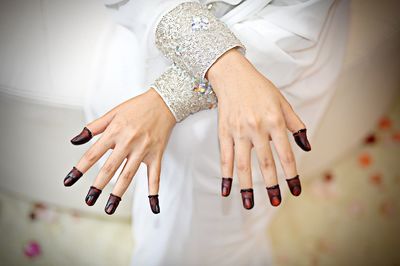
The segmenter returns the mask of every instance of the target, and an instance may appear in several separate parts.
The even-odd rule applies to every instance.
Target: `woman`
[[[92,206],[120,166],[124,165],[105,208],[106,214],[114,213],[124,193],[135,175],[134,203],[132,216],[135,245],[132,260],[133,265],[197,264],[208,265],[265,265],[271,263],[265,228],[273,213],[271,206],[279,206],[282,197],[278,179],[286,179],[291,193],[300,196],[301,186],[295,160],[300,158],[299,150],[291,147],[287,129],[294,135],[297,145],[307,152],[311,149],[305,131],[313,132],[333,92],[330,85],[338,73],[343,55],[348,2],[342,1],[283,1],[200,1],[203,6],[194,1],[158,1],[132,0],[106,2],[116,21],[130,31],[120,30],[116,37],[129,42],[130,46],[121,53],[121,62],[115,62],[113,54],[122,46],[117,46],[101,56],[114,61],[103,60],[95,90],[89,98],[87,113],[90,121],[79,135],[72,139],[72,144],[84,144],[96,135],[101,136],[89,149],[63,181],[66,186],[72,185],[111,148],[113,152],[105,161],[86,197],[87,204]],[[109,103],[126,101],[106,113]],[[215,105],[218,98],[218,108],[200,112]],[[140,165],[141,161],[147,165],[147,174]],[[124,69],[117,68],[128,63],[131,67]],[[278,160],[282,164],[282,170],[275,165]],[[152,212],[148,211],[147,198]]]

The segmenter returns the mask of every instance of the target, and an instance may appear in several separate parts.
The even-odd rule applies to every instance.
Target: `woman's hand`
[[[145,93],[124,102],[113,109],[100,118],[88,124],[81,133],[71,140],[72,144],[79,145],[88,142],[94,136],[102,133],[99,139],[91,146],[64,180],[64,186],[71,186],[111,148],[113,151],[99,172],[85,199],[86,203],[90,206],[94,205],[102,190],[109,182],[123,161],[127,159],[122,171],[104,209],[107,214],[113,214],[142,161],[147,165],[148,173],[148,185],[150,207],[154,214],[160,212],[158,200],[159,180],[162,156],[172,130],[176,122],[174,117],[158,94],[152,88]]]
[[[207,77],[213,87],[218,99],[219,119],[219,136],[221,156],[222,180],[221,192],[223,196],[229,196],[231,188],[234,160],[235,159],[244,208],[251,209],[254,204],[251,168],[251,150],[254,146],[258,159],[260,169],[264,178],[270,201],[273,206],[279,206],[281,198],[276,169],[269,142],[272,141],[280,159],[291,193],[296,196],[301,194],[301,187],[297,172],[295,160],[287,135],[287,128],[292,132],[298,145],[305,151],[310,151],[311,147],[307,139],[305,126],[293,110],[290,105],[280,92],[270,81],[257,71],[245,57],[234,48],[226,53],[208,70]]]

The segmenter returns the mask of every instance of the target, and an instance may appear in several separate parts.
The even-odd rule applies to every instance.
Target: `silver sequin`
[[[194,2],[186,2],[178,6],[163,16],[156,29],[156,45],[165,56],[175,63],[169,68],[156,80],[152,86],[161,96],[175,117],[177,122],[181,121],[191,114],[195,113],[199,111],[216,107],[217,103],[217,99],[211,86],[205,78],[205,74],[214,62],[223,54],[234,47],[238,47],[241,52],[245,53],[245,48],[225,24],[218,20],[206,7]]]
[[[164,55],[176,64],[190,73],[196,78],[204,78],[206,73],[213,63],[223,54],[231,48],[238,47],[244,54],[245,48],[243,45],[229,29],[226,25],[217,19],[207,8],[207,7],[195,2],[187,2],[179,5],[162,17],[156,29],[156,45]],[[180,47],[181,51],[176,52],[176,47]]]
[[[177,122],[181,121],[191,114],[198,112],[202,110],[214,108],[217,104],[217,98],[213,92],[203,93],[199,93],[195,91],[196,86],[199,86],[198,82],[192,78],[192,76],[186,71],[175,65],[172,65],[150,86],[155,89],[163,99],[175,117]]]

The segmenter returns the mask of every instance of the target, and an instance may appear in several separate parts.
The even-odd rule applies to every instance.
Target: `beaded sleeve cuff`
[[[217,103],[217,99],[211,87],[205,79],[195,79],[186,71],[174,64],[165,71],[150,87],[154,88],[162,98],[173,114],[177,122],[181,121],[191,114],[202,110],[214,108]]]
[[[246,48],[243,45],[223,22],[219,21],[206,7],[196,2],[186,2],[177,6],[162,17],[156,28],[156,45],[165,56],[171,60],[181,68],[187,71],[194,77],[199,79],[204,78],[206,73],[213,63],[223,54],[232,48],[237,47],[244,53]]]

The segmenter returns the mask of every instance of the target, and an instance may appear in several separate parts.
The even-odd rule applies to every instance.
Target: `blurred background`
[[[99,197],[99,204],[89,208],[83,202],[96,171],[92,171],[71,189],[66,189],[61,182],[69,169],[83,154],[85,147],[71,147],[69,140],[85,124],[83,108],[93,69],[93,57],[99,42],[115,26],[101,2],[94,0],[78,1],[46,0],[0,0],[0,220],[0,265],[128,265],[133,244],[130,220],[132,191],[128,191],[116,214],[111,217],[104,214],[105,198]],[[314,151],[306,155],[299,165],[300,171],[309,178],[304,182],[304,192],[298,200],[291,197],[285,199],[266,234],[271,234],[275,262],[279,265],[400,265],[400,254],[397,250],[400,244],[400,2],[395,0],[353,0],[351,4],[350,26],[347,51],[342,71],[335,85],[336,93],[312,142]],[[110,185],[103,193],[111,193]]]

